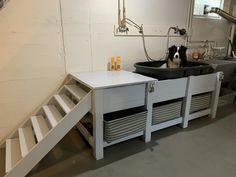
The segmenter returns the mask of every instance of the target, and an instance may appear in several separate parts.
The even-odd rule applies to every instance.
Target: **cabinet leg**
[[[93,124],[94,128],[93,126],[94,145],[93,149],[94,155],[94,156],[96,159],[97,160],[103,159],[104,157],[104,147],[103,130],[103,104],[100,103],[103,103],[103,94],[102,90],[96,90],[98,91],[94,91],[93,96],[94,111]]]

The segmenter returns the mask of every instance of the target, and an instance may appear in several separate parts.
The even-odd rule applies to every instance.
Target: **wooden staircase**
[[[71,129],[85,116],[85,114],[91,110],[91,91],[87,88],[81,88],[78,83],[74,80],[70,79],[56,94],[52,96],[46,104],[34,115],[27,120],[22,126],[18,128],[14,134],[8,138],[2,147],[0,156],[5,153],[5,158],[0,160],[1,161],[0,166],[4,165],[6,167],[0,167],[5,169],[5,173],[3,175],[0,171],[0,176],[9,177],[23,177],[27,175],[30,171]]]

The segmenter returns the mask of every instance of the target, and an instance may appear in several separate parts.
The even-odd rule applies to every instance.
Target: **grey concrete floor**
[[[138,138],[121,143],[105,149],[105,158],[99,161],[95,161],[92,156],[92,150],[77,131],[73,130],[67,135],[63,139],[35,168],[28,176],[31,177],[117,177],[235,177],[236,175],[236,104],[220,108],[217,115],[217,119],[211,120],[206,117],[201,118],[191,121],[187,129],[182,129],[177,126],[172,127],[153,133],[151,142],[146,144]]]

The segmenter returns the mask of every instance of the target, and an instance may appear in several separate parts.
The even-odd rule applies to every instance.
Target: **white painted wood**
[[[210,92],[215,90],[216,77],[216,73],[211,74],[196,76],[191,76],[189,77],[191,81],[191,89],[189,91],[191,92],[191,96],[192,95],[203,93]]]
[[[62,116],[55,106],[53,105],[46,105],[48,106],[43,106],[43,109],[52,127],[55,127],[62,118]]]
[[[9,173],[14,167],[21,158],[20,143],[18,138],[14,139],[7,139],[6,142],[6,173]]]
[[[31,119],[32,124],[36,137],[38,142],[40,142],[49,131],[48,125],[47,124],[44,118],[45,117],[39,116],[32,116]]]
[[[101,72],[96,72],[74,73],[71,74],[72,78],[85,85],[93,90],[93,104],[92,113],[94,117],[93,122],[94,127],[93,131],[94,149],[94,155],[97,160],[104,158],[103,130],[103,114],[111,112],[130,108],[132,107],[145,106],[146,92],[146,84],[149,82],[154,82],[158,80],[151,78],[147,77],[137,74],[125,71],[103,71]],[[124,137],[126,138],[111,143],[114,144],[117,142],[123,141],[128,137]],[[87,140],[89,136],[81,130],[84,135]],[[146,141],[148,141],[148,137],[147,135]],[[143,131],[140,135],[139,136],[143,135]]]
[[[167,37],[167,32],[170,26],[154,25],[145,25],[145,37]],[[119,26],[118,25],[114,25],[114,36],[119,37],[137,37],[142,37],[142,34],[135,28],[129,28],[129,32],[128,33],[120,32],[117,30]],[[182,36],[178,34],[170,34],[170,37],[174,37],[176,38],[180,37],[181,38]]]
[[[121,142],[126,141],[130,139],[131,139],[142,136],[144,133],[144,131],[142,131],[137,133],[136,133],[125,137],[114,141],[110,143],[108,143],[105,141],[104,140],[104,145],[102,146],[107,147]]]
[[[183,100],[183,108],[182,106],[183,117],[182,128],[187,128],[188,126],[189,117],[191,104],[192,100],[192,96],[190,91],[192,87],[192,83],[191,85],[192,80],[189,77],[187,83],[186,93],[185,93],[186,95]]]
[[[42,99],[40,99],[42,103],[42,104],[39,105],[37,109],[35,109],[33,108],[35,104],[36,103],[31,102],[27,102],[27,104],[23,104],[25,103],[25,98],[28,97],[33,100],[35,101],[36,100],[44,95],[50,95],[52,91],[53,92],[56,92],[57,88],[63,83],[66,82],[69,77],[69,75],[63,82],[63,78],[59,77],[55,83],[55,78],[48,79],[46,78],[42,78],[39,80],[34,78],[29,82],[25,81],[21,81],[19,85],[14,83],[15,84],[11,83],[11,88],[14,88],[18,94],[18,92],[19,92],[20,94],[24,99],[20,102],[15,103],[15,105],[10,105],[14,107],[18,106],[17,107],[19,108],[19,104],[23,105],[21,107],[20,105],[21,108],[21,112],[24,112],[24,114],[27,114],[27,112],[32,112],[31,116],[32,115],[35,115],[40,111],[41,107],[49,102],[49,100],[51,100],[53,95],[52,95],[47,98],[42,102]],[[41,85],[45,85],[44,90],[43,94],[39,92],[36,93],[38,94],[32,94],[35,93],[33,92],[31,93],[32,95],[31,95],[21,94],[24,92],[20,92],[19,90],[29,89],[30,85],[31,86],[34,85],[34,89],[32,90],[37,90]],[[15,129],[14,131],[7,136],[7,138],[9,138],[13,136],[17,133],[18,129],[16,129],[17,126],[19,128],[24,126],[29,120],[30,119],[24,119],[20,124],[15,126]],[[12,111],[8,112],[7,110],[5,113],[8,113],[12,112],[12,116],[14,111],[14,118],[15,120],[15,113],[17,112],[17,108],[15,111],[10,110]],[[5,143],[5,141],[0,141],[0,147],[2,147]],[[20,114],[16,114],[20,117],[28,117],[28,115],[21,116],[23,115]],[[32,108],[30,109],[25,109],[25,105],[29,106]],[[33,95],[38,95],[36,99]],[[2,123],[3,125],[7,125],[3,122]],[[1,132],[4,136],[4,131],[3,133]],[[32,109],[34,109],[33,113],[32,110]],[[12,122],[10,121],[8,120],[8,122]],[[62,88],[58,89],[61,90],[61,89]],[[22,111],[22,110],[26,110],[24,111]],[[21,88],[24,87],[26,88]],[[1,134],[0,137],[1,139]]]
[[[25,157],[29,152],[36,144],[33,131],[31,126],[23,128],[19,128],[18,130],[19,134],[20,145],[21,153],[22,157]]]
[[[161,81],[157,81],[157,83],[155,86],[155,94],[153,97],[153,102],[155,103],[170,100],[185,97],[187,85],[187,78],[182,78],[178,79],[166,80]]]
[[[154,125],[152,125],[151,130],[151,132],[157,131],[165,128],[179,124],[181,124],[183,121],[183,117],[179,117],[181,118],[178,118],[171,120],[161,123]]]
[[[187,90],[188,82],[188,78],[181,78],[179,79],[173,79],[169,80],[157,81],[155,85],[154,86],[154,92],[150,99],[153,104],[165,101],[181,98],[186,99]],[[151,121],[151,123],[150,130],[148,131],[152,132],[172,126],[176,125],[177,124],[181,124],[182,122],[183,127],[187,128],[187,121],[185,121],[184,116],[179,118],[174,119],[161,123],[154,125],[153,126]],[[183,114],[185,114],[185,110],[186,106],[187,105],[183,104],[182,109]]]
[[[84,90],[76,85],[65,85],[65,87],[72,95],[76,97],[78,101],[82,98],[87,94]]]
[[[106,113],[112,112],[116,111],[130,108],[134,107],[143,106],[145,103],[145,91],[146,85],[144,84],[138,84],[140,85],[136,85],[128,86],[118,87],[106,89],[103,90],[103,102],[104,108],[103,112]]]
[[[71,110],[72,109],[73,109],[75,105],[72,101],[67,95],[63,94],[59,95],[54,95],[54,97],[58,103],[65,112],[67,115]]]
[[[216,80],[216,84],[215,86],[216,88],[212,94],[211,101],[211,109],[210,118],[214,119],[216,116],[218,103],[219,101],[219,97],[221,86],[222,81],[223,77],[223,73],[222,72],[218,72],[217,75]]]
[[[153,81],[156,81],[156,79],[148,77],[138,74],[126,71],[99,71],[97,72],[91,72],[75,73],[71,73],[71,75],[75,80],[79,81],[92,89],[98,89],[115,87],[122,86],[138,84],[145,83]]]
[[[144,132],[144,136],[143,138],[145,142],[150,142],[151,140],[151,131],[152,121],[153,105],[152,99],[155,95],[155,91],[156,90],[152,90],[153,87],[155,89],[155,87],[157,83],[158,82],[150,82],[146,84],[145,95],[146,93],[145,100],[145,106],[147,110],[146,127]]]
[[[195,113],[190,114],[188,118],[188,120],[192,120],[197,118],[202,117],[211,113],[211,109],[207,109],[205,110],[199,111]]]
[[[92,135],[91,136],[90,132],[88,132],[86,128],[82,125],[83,124],[79,122],[76,126],[77,126],[78,130],[79,130],[90,145],[94,148],[94,139]]]
[[[78,123],[91,108],[91,92],[89,92],[71,112],[65,116],[65,118],[61,120],[59,124],[50,131],[47,134],[37,145],[33,147],[33,149],[15,166],[16,167],[4,176],[6,177],[21,177],[26,176],[27,173],[45,156],[62,138]]]
[[[94,127],[93,128],[94,143],[94,148],[93,150],[94,156],[96,159],[97,160],[103,159],[104,155],[104,149],[103,142],[104,140],[103,135],[104,137],[103,130],[103,113],[104,115],[103,109],[104,111],[103,104],[103,98],[104,100],[103,91],[105,90],[94,90],[93,93],[93,107],[95,107],[93,115],[94,115],[93,119],[93,123]]]
[[[217,73],[210,74],[198,76],[190,76],[187,90],[185,111],[184,114],[184,120],[183,127],[187,126],[189,121],[206,115],[210,115],[211,118],[214,118],[216,115],[218,99],[219,99],[219,95],[221,83],[221,71]],[[208,109],[202,110],[191,114],[190,112],[190,108],[192,100],[192,96],[196,94],[204,93],[208,93],[206,92],[212,92],[211,105],[212,106]]]

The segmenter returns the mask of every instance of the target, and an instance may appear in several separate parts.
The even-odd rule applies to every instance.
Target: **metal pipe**
[[[233,16],[219,8],[215,7],[208,8],[210,7],[207,5],[205,5],[204,8],[204,14],[213,13],[215,13],[219,15],[227,20],[231,22],[236,23],[236,17]]]
[[[193,22],[192,24],[193,18],[194,4],[194,0],[190,0],[189,5],[188,15],[187,26],[187,30],[188,36],[187,34],[185,45],[188,46],[192,39],[191,40],[192,36],[192,26]]]
[[[126,11],[125,0],[123,0],[123,14],[122,25],[125,29],[126,25]]]
[[[120,28],[121,24],[121,11],[120,4],[120,0],[118,0],[118,25]]]

